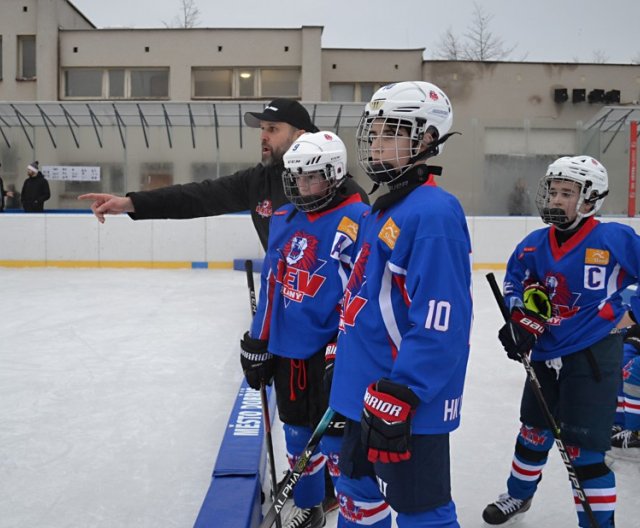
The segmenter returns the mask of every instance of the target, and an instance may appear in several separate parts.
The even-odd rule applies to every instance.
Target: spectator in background
[[[5,202],[4,200],[5,196],[8,197],[13,198],[14,194],[13,191],[5,190],[2,178],[0,176],[0,212],[4,211]],[[0,166],[1,168],[1,164],[0,162]]]
[[[531,206],[530,197],[526,182],[523,178],[519,178],[516,182],[513,189],[509,195],[508,200],[508,214],[514,216],[526,216],[531,214]]]
[[[25,212],[42,212],[44,208],[44,202],[50,198],[50,191],[49,184],[40,170],[38,161],[35,161],[27,166],[27,172],[28,176],[23,185],[21,195],[22,205]]]

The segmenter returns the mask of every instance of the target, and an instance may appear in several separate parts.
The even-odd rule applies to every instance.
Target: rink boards
[[[259,391],[251,390],[244,379],[238,392],[234,406],[231,412],[213,471],[210,485],[195,523],[195,528],[251,528],[258,525],[261,519],[261,486],[266,464],[265,450],[263,448],[264,424]],[[274,416],[275,398],[269,398],[270,416]],[[267,387],[267,394],[271,395],[271,387]]]

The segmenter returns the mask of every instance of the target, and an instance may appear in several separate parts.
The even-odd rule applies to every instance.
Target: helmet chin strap
[[[448,140],[451,136],[456,135],[463,135],[459,132],[451,132],[444,135],[440,138],[429,143],[426,149],[420,152],[413,157],[409,161],[410,165],[413,165],[419,161],[435,156],[439,153],[439,146]]]

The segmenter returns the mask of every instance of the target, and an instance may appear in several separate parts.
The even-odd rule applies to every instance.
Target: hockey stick
[[[272,498],[274,498],[277,490],[277,480],[275,466],[275,461],[271,429],[271,422],[265,383],[261,381],[260,386],[261,405],[264,418],[265,436],[270,474],[271,488]],[[255,289],[253,274],[253,263],[250,258],[245,261],[245,268],[250,299],[251,315],[255,316],[257,308]],[[277,528],[281,528],[281,519],[278,513],[275,519]]]
[[[278,491],[273,503],[267,511],[259,528],[270,528],[273,524],[292,492],[303,473],[324,434],[328,428],[334,416],[335,412],[329,406],[313,432],[311,437],[292,469],[288,471],[280,489]]]
[[[522,354],[521,359],[526,371],[531,388],[545,417],[554,437],[556,445],[560,453],[568,473],[570,482],[571,482],[578,498],[593,528],[599,528],[599,525],[594,515],[583,488],[580,482],[573,464],[569,456],[565,445],[561,437],[561,431],[554,418],[550,410],[542,392],[542,388],[527,354]],[[511,316],[493,273],[488,273],[486,277],[506,323],[509,321]]]

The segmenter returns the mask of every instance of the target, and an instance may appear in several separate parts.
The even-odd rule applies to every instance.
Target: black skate
[[[614,436],[624,430],[624,428],[623,426],[618,424],[613,424],[611,434],[612,440]]]
[[[488,505],[484,510],[482,515],[483,519],[487,524],[494,525],[499,525],[504,524],[511,519],[529,510],[532,501],[532,497],[524,500],[514,498],[506,493],[499,496],[497,501]]]
[[[323,511],[322,504],[311,508],[305,509],[299,508],[296,506],[293,507],[291,514],[282,528],[322,528],[325,524],[325,516]]]
[[[612,436],[611,443],[612,447],[620,448],[624,449],[633,448],[640,448],[640,431],[633,431],[625,429],[617,433]]]

